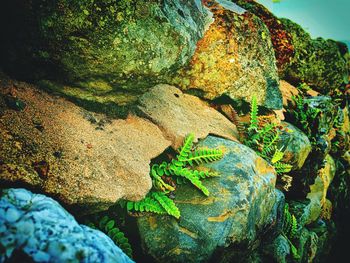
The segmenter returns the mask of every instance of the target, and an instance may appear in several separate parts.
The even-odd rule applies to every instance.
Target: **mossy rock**
[[[327,94],[333,90],[340,88],[343,84],[348,82],[348,71],[345,57],[342,54],[337,42],[332,40],[325,40],[321,38],[313,39],[311,37],[302,27],[288,19],[281,18],[280,20],[288,31],[292,34],[292,40],[295,51],[294,57],[284,71],[283,78],[293,84],[306,83],[315,90],[316,90],[324,94]]]
[[[113,1],[91,0],[76,1],[64,0],[54,1],[34,0],[29,2],[15,1],[0,5],[0,15],[4,21],[0,21],[1,26],[8,26],[7,20],[15,18],[16,22],[5,28],[0,28],[5,40],[0,44],[0,65],[4,70],[17,78],[34,81],[41,80],[47,80],[41,83],[46,88],[53,90],[76,100],[97,103],[101,105],[114,104],[121,106],[133,103],[140,94],[157,83],[162,82],[175,71],[186,63],[195,51],[197,41],[202,35],[206,25],[210,20],[209,13],[200,3],[192,1],[185,2],[176,0],[171,1],[141,0],[128,1],[124,0]]]

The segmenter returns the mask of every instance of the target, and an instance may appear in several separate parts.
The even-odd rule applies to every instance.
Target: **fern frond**
[[[118,247],[123,250],[123,252],[129,256],[131,259],[132,257],[132,249],[128,239],[125,235],[117,226],[115,220],[112,219],[106,215],[102,217],[103,218],[97,217],[95,218],[97,222],[88,221],[87,224],[89,227],[97,229],[97,228],[102,231],[109,236]]]
[[[171,186],[169,184],[165,183],[161,177],[161,176],[166,175],[166,172],[167,168],[166,163],[162,163],[164,164],[158,165],[156,164],[152,165],[151,171],[151,175],[153,183],[154,186],[158,189],[164,191],[162,192],[170,191],[174,191],[175,189]]]
[[[187,158],[181,159],[186,163],[187,163],[191,166],[193,166],[193,162],[194,163],[198,165],[202,163],[207,163],[215,161],[220,159],[223,157],[223,153],[222,150],[216,149],[200,149],[189,153]]]
[[[199,179],[203,179],[211,177],[216,177],[220,176],[220,174],[216,172],[204,171],[192,170],[194,176],[195,176]]]
[[[139,201],[133,202],[135,201],[128,201],[127,204],[127,211],[134,212],[152,212],[158,214],[166,214],[166,211],[157,200],[155,200],[149,193],[145,198]]]
[[[227,117],[236,127],[238,132],[239,138],[240,139],[242,139],[245,133],[245,129],[243,124],[240,120],[240,118],[237,112],[231,105],[226,104],[220,106],[221,109]]]
[[[274,166],[277,174],[282,174],[290,172],[293,166],[289,164],[281,162],[277,162],[273,164],[275,165]]]
[[[283,157],[284,156],[284,152],[280,151],[282,150],[276,149],[274,154],[273,155],[271,159],[271,163],[274,164],[280,161]]]
[[[196,187],[203,192],[204,195],[209,196],[209,191],[202,183],[192,170],[190,170],[187,168],[176,168],[173,170],[176,176],[181,176],[187,179]]]
[[[182,146],[178,149],[179,155],[177,155],[177,160],[180,162],[182,162],[182,158],[186,158],[191,151],[194,139],[194,134],[190,133],[184,140],[184,142]]]
[[[178,208],[176,206],[172,199],[169,198],[165,193],[161,192],[151,192],[151,196],[160,203],[160,204],[163,208],[168,214],[173,216],[178,219],[179,217],[180,219],[180,212]]]
[[[287,203],[284,208],[284,212],[283,225],[282,230],[283,228],[283,232],[289,239],[293,239],[296,236],[298,227],[298,224],[296,219],[294,215],[289,212],[289,207]]]
[[[249,130],[257,130],[258,128],[258,109],[257,100],[256,96],[253,96],[251,102],[250,119],[250,125],[248,129]]]

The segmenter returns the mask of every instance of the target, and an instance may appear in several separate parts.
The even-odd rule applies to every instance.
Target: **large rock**
[[[272,167],[264,160],[256,155],[254,151],[247,147],[236,142],[210,136],[199,143],[198,147],[221,148],[226,152],[223,159],[206,166],[219,172],[221,176],[203,181],[211,194],[208,198],[204,196],[192,186],[186,185],[179,186],[175,193],[176,197],[174,201],[180,210],[181,216],[179,221],[169,216],[146,215],[137,219],[140,235],[146,252],[159,262],[207,262],[211,259],[217,262],[237,262],[239,255],[248,254],[249,248],[258,237],[260,231],[275,221],[275,210],[276,197],[275,186],[276,176]]]
[[[282,101],[281,94],[279,90],[279,81],[273,47],[271,43],[270,34],[264,23],[256,16],[228,1],[221,0],[216,3],[212,1],[204,1],[213,14],[214,21],[205,33],[203,38],[197,43],[197,47],[188,67],[184,68],[178,77],[171,81],[183,89],[188,90],[208,99],[214,99],[224,95],[228,96],[233,99],[243,99],[249,102],[253,96],[256,96],[259,104],[274,109],[280,109],[282,106]]]
[[[292,58],[294,54],[294,48],[292,44],[292,38],[291,33],[287,31],[285,27],[278,18],[274,15],[266,8],[261,4],[256,1],[252,0],[231,0],[244,8],[250,12],[258,16],[265,24],[270,32],[272,44],[275,52],[276,60],[279,73],[282,73],[285,68],[288,64]]]
[[[284,72],[283,77],[291,83],[296,84],[302,82],[306,83],[314,89],[324,94],[341,87],[345,81],[348,82],[348,72],[346,62],[340,51],[339,47],[335,41],[331,40],[325,40],[321,38],[311,39],[310,35],[297,24],[287,19],[280,19],[287,31],[289,31],[292,35],[292,42],[295,50],[295,54],[290,63],[286,68]]]
[[[0,242],[1,248],[0,261],[3,262],[10,259],[11,262],[115,262],[122,263],[133,262],[114,243],[111,239],[101,232],[77,223],[74,218],[55,201],[49,198],[39,194],[34,194],[24,189],[7,189],[2,192],[0,203]]]
[[[79,101],[100,103],[104,105],[109,103],[121,105],[127,104],[135,101],[140,93],[160,82],[184,65],[191,57],[195,50],[197,41],[203,36],[204,31],[211,20],[211,16],[207,9],[198,1],[171,0],[165,1],[148,0],[94,1],[87,0],[79,1],[60,0],[48,3],[43,0],[37,0],[28,2],[16,1],[7,1],[1,4],[0,23],[3,39],[0,45],[1,55],[0,59],[3,69],[19,77],[32,80],[45,79],[54,80],[62,83],[58,85],[45,82],[44,86],[55,90]],[[16,19],[16,23],[7,23],[11,19]]]
[[[164,138],[160,129],[149,121],[133,116],[125,120],[108,120],[104,116],[90,113],[61,98],[51,96],[25,83],[9,82],[7,86],[1,85],[0,90],[0,105],[3,113],[0,117],[0,182],[12,185],[23,183],[42,192],[55,196],[66,205],[88,209],[84,212],[105,209],[120,199],[140,200],[146,195],[152,185],[149,173],[151,159],[162,153],[171,143]]]
[[[291,124],[286,122],[281,122],[282,132],[280,136],[280,140],[277,147],[279,148],[283,148],[284,154],[283,158],[283,162],[293,165],[292,169],[295,170],[300,169],[303,165],[305,161],[312,149],[311,144],[307,136],[300,130]]]
[[[184,137],[190,133],[194,133],[197,138],[204,138],[209,134],[218,135],[218,136],[234,140],[238,137],[237,129],[234,124],[233,124],[221,114],[196,97],[187,94],[183,94],[180,90],[172,86],[166,85],[156,85],[148,92],[143,95],[139,100],[139,104],[138,108],[141,115],[146,117],[159,126],[164,133],[166,137],[170,139],[173,143],[173,148],[178,148],[182,143]]]

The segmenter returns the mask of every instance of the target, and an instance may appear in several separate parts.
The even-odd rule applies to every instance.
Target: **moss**
[[[295,54],[292,60],[287,67],[283,77],[291,83],[297,85],[303,82],[307,84],[314,89],[324,94],[341,87],[344,83],[344,77],[347,76],[346,62],[340,52],[339,47],[335,41],[331,40],[325,40],[321,38],[311,39],[310,35],[299,25],[287,19],[281,19],[281,21],[287,29],[292,34],[293,44],[295,50]]]

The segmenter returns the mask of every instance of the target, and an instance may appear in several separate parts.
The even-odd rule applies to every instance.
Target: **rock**
[[[257,16],[262,20],[267,27],[270,33],[271,39],[275,54],[276,58],[277,66],[280,74],[285,68],[288,64],[292,58],[294,54],[294,48],[292,44],[292,38],[291,33],[287,31],[285,27],[278,18],[274,15],[266,8],[261,4],[253,0],[231,0]]]
[[[6,87],[0,87],[0,94],[5,95],[10,88],[15,96],[25,102],[27,106],[24,111],[6,109],[0,120],[0,180],[10,186],[23,184],[40,192],[55,196],[64,204],[80,210],[85,213],[106,209],[120,199],[140,200],[147,194],[152,184],[149,174],[150,169],[149,165],[151,160],[163,152],[171,143],[163,137],[161,130],[147,120],[132,116],[125,120],[108,120],[105,116],[88,112],[63,99],[50,95],[24,83],[13,83]]]
[[[194,133],[197,138],[204,138],[209,134],[218,135],[218,136],[234,140],[239,137],[238,136],[237,130],[234,124],[233,124],[221,114],[196,97],[188,94],[184,94],[178,89],[172,86],[166,85],[157,85],[139,99],[139,104],[138,108],[140,112],[141,116],[148,118],[158,126],[159,126],[164,133],[166,137],[172,141],[174,148],[178,148],[182,144],[184,137],[190,133]]]
[[[54,200],[43,195],[38,194],[34,194],[24,189],[7,189],[2,192],[0,203],[0,223],[1,227],[0,236],[0,244],[2,248],[0,259],[2,262],[13,259],[15,263],[16,255],[21,254],[20,262],[23,262],[25,256],[27,262],[128,262],[132,262],[112,240],[100,231],[92,229],[83,225],[79,225],[71,215]]]
[[[308,193],[307,198],[311,200],[310,205],[317,211],[312,218],[309,219],[314,222],[321,214],[322,210],[323,209],[327,208],[327,204],[326,199],[328,189],[335,175],[336,168],[335,163],[333,159],[330,155],[327,155],[324,161],[324,167],[318,171],[318,174],[313,185],[310,186],[310,193]]]
[[[290,246],[288,241],[282,234],[278,236],[277,236],[272,243],[265,248],[268,252],[269,255],[272,256],[275,261],[276,262],[283,263],[287,262],[287,256],[290,255]]]
[[[282,132],[280,136],[280,140],[277,146],[279,148],[283,147],[284,155],[282,161],[289,164],[293,165],[292,169],[297,170],[301,168],[312,149],[311,144],[307,136],[300,130],[291,124],[286,122],[281,122],[282,127]]]
[[[289,104],[294,104],[293,101],[293,97],[295,97],[299,95],[299,93],[298,89],[289,83],[284,80],[281,80],[280,83],[280,88],[282,95],[283,100],[283,104],[284,108],[288,108],[289,106]]]
[[[43,82],[42,85],[74,99],[89,104],[99,104],[95,107],[101,111],[101,105],[106,106],[113,104],[123,105],[133,103],[144,91],[158,83],[162,82],[173,73],[187,63],[195,51],[197,42],[203,35],[205,30],[212,20],[211,15],[205,7],[198,1],[169,0],[160,2],[153,0],[142,1],[138,0],[129,1],[125,0],[117,1],[86,1],[74,2],[66,0],[61,0],[48,4],[43,0],[24,3],[18,1],[2,4],[0,16],[4,39],[1,43],[1,65],[6,72],[13,74],[22,79],[31,80],[52,80],[56,82]],[[16,16],[16,23],[8,25],[7,21]]]
[[[297,24],[287,19],[280,19],[288,32],[292,33],[292,42],[295,50],[295,54],[290,63],[286,68],[283,75],[284,79],[293,84],[298,84],[303,82],[325,95],[343,85],[344,81],[347,81],[348,74],[346,62],[343,56],[341,55],[339,47],[335,41],[331,40],[325,40],[321,38],[311,39],[310,35]]]
[[[196,50],[190,62],[189,67],[184,68],[180,71],[178,76],[172,80],[172,83],[187,91],[211,100],[225,95],[233,99],[244,99],[250,103],[252,96],[256,96],[259,104],[271,109],[282,109],[282,101],[281,94],[279,90],[279,80],[276,66],[276,62],[270,37],[270,33],[264,24],[258,17],[231,3],[232,8],[225,5],[228,1],[221,0],[216,2],[210,1],[204,1],[213,14],[214,21],[206,31],[202,39],[198,41]]]
[[[146,252],[159,262],[207,262],[215,258],[215,262],[232,262],[238,260],[239,255],[248,255],[249,248],[259,237],[259,231],[272,224],[274,219],[271,214],[276,201],[275,182],[276,176],[272,167],[264,160],[256,155],[254,151],[247,147],[236,142],[210,136],[199,143],[198,147],[223,148],[225,152],[223,159],[204,166],[218,171],[221,175],[203,182],[211,193],[209,197],[204,196],[190,185],[181,185],[177,187],[175,201],[180,210],[181,214],[179,221],[169,216],[146,215],[137,219],[140,236]]]

